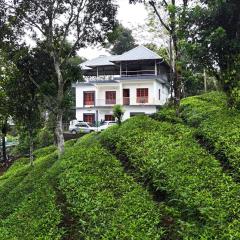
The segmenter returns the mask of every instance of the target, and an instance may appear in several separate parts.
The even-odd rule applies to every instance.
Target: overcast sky
[[[119,4],[118,15],[117,17],[120,22],[126,27],[130,28],[131,29],[140,25],[144,24],[145,20],[147,17],[147,12],[143,5],[144,4],[140,4],[130,5],[128,0],[117,0],[118,4]],[[94,47],[90,47],[86,49],[82,49],[79,53],[79,55],[84,57],[88,59],[91,59],[100,55],[109,55],[106,51],[106,50]]]

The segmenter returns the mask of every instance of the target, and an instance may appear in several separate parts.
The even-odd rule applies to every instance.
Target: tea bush
[[[130,177],[126,175],[119,161],[98,144],[98,135],[91,134],[78,141],[76,145],[74,141],[67,141],[65,153],[61,160],[57,160],[57,154],[52,146],[35,151],[36,160],[33,169],[29,164],[28,159],[17,160],[8,171],[0,179],[0,228],[0,240],[19,239],[26,239],[30,240],[41,239],[51,240],[64,239],[145,239],[161,239],[165,234],[165,230],[161,225],[162,217],[160,209],[151,198],[149,194]]]
[[[115,153],[118,157],[129,161],[134,168],[143,178],[151,181],[155,189],[166,193],[166,197],[165,201],[167,205],[179,209],[181,215],[179,220],[181,227],[181,236],[185,239],[238,239],[240,235],[239,225],[240,187],[233,181],[231,177],[223,173],[219,162],[206,151],[200,147],[195,140],[191,129],[186,127],[181,124],[173,124],[166,122],[158,122],[147,117],[135,117],[125,122],[121,127],[116,127],[109,129],[101,134],[100,137],[102,144]]]
[[[181,106],[181,116],[186,123],[197,128],[196,134],[202,141],[211,151],[215,155],[225,164],[227,168],[230,167],[230,173],[234,175],[240,181],[240,113],[235,110],[229,110],[227,107],[226,96],[222,93],[213,92],[199,96],[191,97],[183,100]]]

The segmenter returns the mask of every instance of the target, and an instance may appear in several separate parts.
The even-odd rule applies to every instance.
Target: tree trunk
[[[175,56],[174,71],[174,81],[173,85],[174,95],[174,102],[176,109],[176,115],[179,116],[180,105],[181,95],[181,89],[182,85],[181,83],[181,79],[178,72],[177,66],[179,59],[179,54],[178,50],[177,41],[178,41],[176,36],[173,36],[173,44]]]
[[[62,122],[63,114],[63,108],[64,90],[64,83],[60,67],[60,63],[58,58],[53,54],[51,55],[53,55],[55,71],[57,76],[58,82],[57,104],[57,108],[56,125],[55,131],[57,140],[58,153],[59,159],[64,152],[64,145],[63,126]]]
[[[6,149],[6,144],[5,139],[6,135],[3,134],[2,137],[2,150],[3,162],[5,162],[6,164],[7,160]]]
[[[29,131],[29,153],[30,165],[33,166],[34,164],[34,158],[33,154],[34,148],[33,137],[33,133],[31,129]]]
[[[2,148],[3,160],[6,164],[7,160],[6,147],[6,142],[5,140],[7,132],[7,121],[5,121],[2,128]]]
[[[64,139],[63,132],[62,119],[62,115],[63,117],[62,111],[59,110],[58,115],[57,113],[56,127],[55,132],[57,140],[58,153],[58,157],[60,158],[64,152]]]

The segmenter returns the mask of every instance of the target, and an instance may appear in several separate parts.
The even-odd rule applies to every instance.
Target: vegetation
[[[117,119],[117,123],[120,125],[121,125],[123,114],[124,116],[124,110],[122,106],[120,105],[115,105],[113,108],[113,114],[116,119]]]
[[[187,124],[196,128],[196,136],[215,156],[221,160],[224,166],[236,179],[240,180],[240,133],[239,129],[240,121],[240,112],[232,110],[227,108],[227,98],[225,94],[216,92],[211,92],[211,93],[189,98],[183,100],[181,104],[181,117]]]
[[[43,1],[21,0],[17,1],[13,0],[9,1],[1,0],[0,5],[2,10],[1,15],[1,29],[3,32],[1,35],[3,43],[7,44],[15,35],[22,40],[28,36],[36,43],[43,41],[44,49],[53,62],[54,73],[57,80],[57,93],[55,98],[56,106],[54,113],[56,117],[55,130],[58,148],[59,157],[64,151],[64,143],[62,122],[64,110],[63,105],[66,88],[67,79],[65,78],[63,73],[65,64],[74,55],[76,51],[87,46],[88,44],[101,43],[106,39],[108,33],[113,27],[115,23],[116,7],[112,2],[107,0],[99,1],[75,1],[77,0],[69,1]],[[73,39],[70,47],[66,46],[66,43],[69,38]],[[14,44],[17,45],[18,41],[14,40]],[[28,29],[28,34],[25,30]]]
[[[240,204],[239,199],[239,193],[240,189],[230,176],[222,172],[221,164],[197,143],[193,136],[194,131],[180,123],[158,122],[147,117],[136,117],[129,120],[119,128],[112,128],[101,134],[101,142],[109,149],[120,158],[130,162],[129,163],[141,177],[152,184],[155,190],[161,191],[164,197],[164,201],[169,206],[175,209],[173,216],[177,216],[175,220],[179,226],[178,230],[183,239],[233,239],[238,238],[240,233],[238,228],[239,220],[238,208]]]
[[[106,47],[108,47],[108,45],[112,45],[112,47],[110,53],[116,55],[120,55],[132,49],[137,46],[134,38],[130,29],[126,28],[121,24],[117,24],[119,25],[116,25],[112,33],[111,32],[108,36],[109,44],[108,43]]]
[[[164,233],[164,229],[160,227],[161,213],[147,192],[130,177],[125,174],[119,161],[100,146],[93,135],[85,137],[77,142],[71,141],[66,144],[66,151],[61,161],[56,161],[57,154],[53,147],[46,148],[35,151],[36,159],[34,168],[29,167],[25,158],[18,160],[0,179],[0,202],[2,206],[0,212],[0,239],[60,239],[64,237],[94,239],[100,238],[113,239],[159,239]]]

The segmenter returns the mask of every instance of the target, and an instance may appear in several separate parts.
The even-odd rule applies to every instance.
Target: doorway
[[[123,105],[129,105],[130,103],[130,89],[123,89]]]

